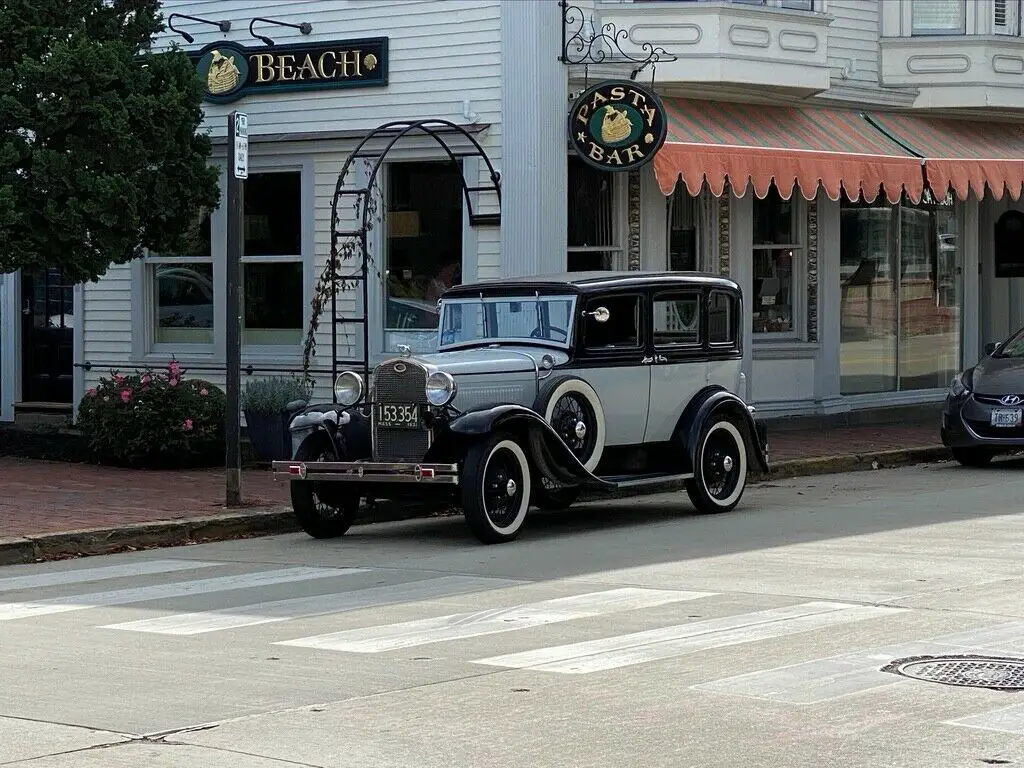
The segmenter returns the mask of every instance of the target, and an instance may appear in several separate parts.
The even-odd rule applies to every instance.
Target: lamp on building
[[[253,28],[257,21],[295,29],[299,30],[301,34],[306,35],[310,34],[312,30],[312,25],[306,21],[299,24],[294,24],[263,17],[254,17],[249,24],[249,32],[254,38],[258,39],[268,46],[272,46],[275,44],[273,40],[267,36],[256,34]]]
[[[168,28],[172,31],[182,36],[190,44],[194,42],[194,37],[188,33],[174,27],[174,18],[182,18],[201,23],[216,26],[224,33],[230,32],[231,26],[231,21],[227,20],[215,21],[207,19],[179,13],[172,13],[168,18]]]

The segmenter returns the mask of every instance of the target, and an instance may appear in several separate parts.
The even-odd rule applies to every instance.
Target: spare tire
[[[605,416],[597,393],[589,383],[579,377],[565,376],[546,382],[539,393],[533,409],[544,418],[559,435],[583,466],[590,472],[594,472],[600,461],[605,445]]]

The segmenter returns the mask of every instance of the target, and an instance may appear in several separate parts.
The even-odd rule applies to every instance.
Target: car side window
[[[711,344],[729,344],[734,342],[734,328],[733,317],[734,303],[731,295],[722,291],[711,291],[709,299],[709,308],[708,339]]]
[[[586,305],[584,319],[584,345],[589,350],[616,349],[634,349],[640,346],[640,296],[611,296],[591,298]],[[602,307],[608,310],[609,316],[605,322],[599,322],[593,313]]]
[[[656,347],[688,345],[697,345],[701,344],[700,323],[700,292],[689,292],[660,295],[655,298],[653,305],[653,338]]]

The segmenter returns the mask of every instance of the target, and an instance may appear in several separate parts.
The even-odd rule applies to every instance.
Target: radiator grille
[[[371,397],[373,403],[396,403],[426,405],[425,387],[427,375],[425,368],[409,360],[396,360],[383,363],[374,370]],[[375,406],[371,412],[374,459],[380,461],[421,461],[430,445],[430,434],[428,430],[415,430],[378,427]]]

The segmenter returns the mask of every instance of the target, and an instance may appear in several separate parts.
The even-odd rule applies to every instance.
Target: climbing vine
[[[317,280],[311,305],[311,315],[303,350],[303,379],[311,388],[316,384],[311,369],[317,346],[316,336],[322,316],[332,298],[340,291],[344,291],[359,285],[352,274],[342,275],[342,263],[366,258],[368,275],[381,276],[369,249],[363,254],[362,242],[363,237],[359,232],[342,234],[339,230],[339,218],[336,208],[332,212],[331,230],[332,234],[330,255]],[[353,206],[355,220],[369,237],[378,211],[379,188],[374,181],[374,186],[356,194]],[[336,196],[343,186],[350,167],[346,166],[341,172],[336,190]]]

